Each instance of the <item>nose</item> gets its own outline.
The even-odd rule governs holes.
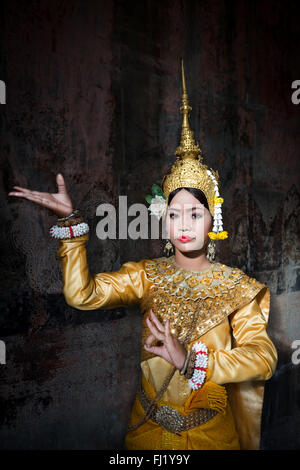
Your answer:
[[[190,231],[190,227],[188,221],[184,219],[186,219],[186,217],[183,217],[181,228],[182,233],[183,232]]]

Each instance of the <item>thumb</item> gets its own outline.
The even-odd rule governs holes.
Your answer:
[[[58,173],[56,177],[56,180],[58,188],[58,193],[63,194],[67,193],[66,192],[66,187],[64,179],[62,174],[60,173]]]

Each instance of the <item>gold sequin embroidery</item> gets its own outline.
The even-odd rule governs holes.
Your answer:
[[[174,255],[169,258],[159,258],[145,264],[147,276],[154,284],[164,288],[164,290],[181,298],[194,300],[199,298],[214,297],[226,292],[234,287],[240,280],[244,273],[239,268],[232,268],[216,262],[212,264],[210,268],[201,272],[188,271],[176,265]]]
[[[249,302],[265,285],[255,279],[248,276],[241,270],[218,263],[214,263],[210,269],[200,273],[185,270],[175,265],[171,257],[154,259],[145,263],[145,269],[147,276],[153,283],[150,289],[149,298],[144,300],[143,313],[148,313],[152,307],[161,323],[170,319],[170,330],[182,341],[187,333],[195,309],[197,310],[198,318],[195,329],[191,338],[192,343],[208,331],[222,322],[228,315]],[[144,315],[143,320],[141,361],[154,356],[143,348],[145,339],[151,334],[146,322],[147,315]],[[167,272],[173,268],[175,272],[171,274]]]

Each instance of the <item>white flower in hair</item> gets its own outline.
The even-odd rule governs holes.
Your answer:
[[[145,198],[149,205],[148,210],[149,210],[151,215],[155,215],[158,219],[159,221],[165,212],[167,203],[166,201],[166,197],[164,193],[160,187],[156,184],[153,184],[152,189],[152,195],[146,195]]]
[[[161,218],[163,214],[165,209],[166,201],[162,196],[156,195],[156,196],[152,198],[151,203],[148,209],[149,210],[151,215],[155,215],[159,220]]]

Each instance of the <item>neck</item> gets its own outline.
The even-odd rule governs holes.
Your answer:
[[[208,268],[212,265],[206,257],[206,247],[200,250],[189,252],[182,252],[175,248],[175,255],[174,257],[176,264],[184,269],[194,271],[199,271],[204,270]]]

